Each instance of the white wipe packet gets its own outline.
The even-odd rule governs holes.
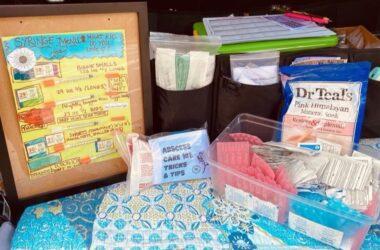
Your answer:
[[[126,191],[127,195],[133,195],[138,193],[142,189],[146,187],[152,186],[153,180],[153,165],[152,154],[150,149],[149,144],[145,137],[140,135],[136,133],[131,133],[124,137],[120,133],[115,136],[115,143],[117,148],[119,152],[123,152],[122,157],[128,166],[127,182],[127,186]]]

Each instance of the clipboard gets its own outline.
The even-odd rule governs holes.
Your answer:
[[[331,36],[324,37],[306,38],[289,39],[262,41],[253,42],[230,44],[225,44],[220,47],[218,52],[221,54],[225,54],[244,53],[257,51],[274,50],[278,50],[282,52],[289,52],[298,51],[336,46],[338,42],[338,38],[335,34]],[[203,23],[204,22],[198,22],[193,24],[193,29],[194,35],[207,35],[207,32]]]

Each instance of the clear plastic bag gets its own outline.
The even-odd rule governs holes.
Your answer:
[[[150,32],[150,41],[151,59],[155,59],[155,53],[157,48],[166,48],[175,49],[177,53],[181,54],[185,54],[191,51],[203,51],[208,52],[212,55],[217,54],[218,50],[221,45],[221,41],[220,37],[216,36],[196,36],[180,35],[168,33],[154,32]]]
[[[233,55],[230,56],[231,74],[233,80],[244,84],[253,85],[268,85],[277,83],[279,80],[278,72],[279,64],[279,51],[269,51],[267,52],[261,52],[245,54]]]
[[[127,134],[119,132],[115,132],[115,144],[120,154],[128,165],[127,184],[126,195],[132,195],[137,194],[140,190],[153,185],[162,183],[204,178],[210,177],[207,164],[203,158],[203,152],[208,149],[209,141],[206,129],[198,129],[177,133],[172,133],[168,134],[162,133],[148,137],[134,133]]]
[[[191,36],[152,32],[150,35],[150,43],[151,59],[155,58],[156,77],[157,85],[166,90],[176,90],[181,91],[185,90],[198,89],[206,86],[212,82],[215,66],[215,55],[221,45],[220,37],[204,36]]]

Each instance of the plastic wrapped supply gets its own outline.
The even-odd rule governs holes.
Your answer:
[[[341,58],[341,57],[321,56],[310,56],[306,57],[298,57],[294,59],[291,65],[311,65],[330,64],[334,64],[347,63],[347,59]]]
[[[268,52],[260,52],[247,54],[233,55],[230,56],[231,73],[233,80],[244,84],[253,85],[268,85],[277,83],[279,80],[278,72],[279,62],[279,51],[270,51]]]
[[[209,177],[209,172],[207,164],[203,158],[203,152],[209,147],[209,141],[206,129],[195,130],[178,133],[164,134],[159,134],[148,137],[134,133],[124,134],[120,132],[116,132],[115,137],[115,145],[128,166],[126,195],[135,195],[142,189],[157,184],[203,178]]]
[[[282,132],[282,141],[298,145],[308,143],[304,146],[319,146],[322,151],[339,154],[344,154],[352,152],[353,144],[359,142],[365,107],[370,63],[366,62],[359,63],[312,65],[283,67],[280,69],[282,76],[283,89],[285,101],[281,114],[281,120],[286,127]],[[300,134],[296,128],[307,128]]]
[[[166,90],[185,90],[198,89],[206,86],[212,82],[215,68],[215,55],[221,44],[219,37],[205,36],[190,36],[151,32],[150,37],[151,58],[155,58],[156,77],[157,85]]]

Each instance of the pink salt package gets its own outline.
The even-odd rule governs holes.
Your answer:
[[[284,103],[280,116],[280,121],[282,122],[281,137],[282,141],[296,144],[299,143],[315,143],[321,145],[324,152],[323,145],[327,141],[340,146],[340,150],[333,150],[336,152],[343,155],[351,152],[355,143],[359,143],[365,108],[368,83],[368,77],[371,66],[369,62],[359,62],[355,63],[315,65],[291,66],[281,67],[280,71],[283,85]],[[319,139],[325,140],[324,143],[318,142]]]

